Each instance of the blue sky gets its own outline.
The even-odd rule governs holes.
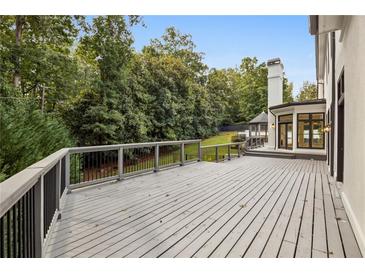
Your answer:
[[[134,48],[138,51],[142,50],[143,46],[149,43],[150,39],[160,37],[168,26],[174,26],[183,33],[191,33],[194,42],[197,46],[197,50],[205,53],[204,61],[209,67],[222,68],[237,67],[244,56],[256,56],[260,61],[264,62],[268,59],[275,57],[280,57],[283,62],[286,75],[290,81],[294,83],[294,93],[296,94],[305,80],[315,82],[315,62],[314,39],[308,32],[308,20],[307,16],[144,16],[143,19],[146,25],[146,28],[139,26],[133,28],[133,33],[135,40]]]

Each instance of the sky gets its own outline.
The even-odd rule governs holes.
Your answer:
[[[146,27],[135,26],[132,30],[135,41],[134,48],[139,52],[151,39],[161,37],[167,27],[173,26],[183,33],[188,33],[192,35],[192,40],[197,45],[197,50],[204,53],[204,62],[211,68],[221,68],[238,67],[244,57],[248,56],[252,57],[256,56],[260,62],[265,62],[269,59],[279,57],[283,63],[286,77],[294,84],[294,96],[298,93],[304,81],[315,82],[315,56],[314,37],[309,34],[307,16],[164,16],[142,16]]]

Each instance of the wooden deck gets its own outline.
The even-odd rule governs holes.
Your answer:
[[[96,186],[91,188],[76,191],[66,196],[61,219],[57,223],[51,236],[46,255],[50,257],[362,257],[334,183],[330,181],[326,169],[325,162],[309,160],[264,158],[260,157],[242,157],[225,163],[212,163],[202,162],[133,178],[119,182]]]

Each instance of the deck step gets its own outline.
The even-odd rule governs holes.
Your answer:
[[[246,150],[244,154],[248,156],[267,157],[277,158],[290,159],[307,159],[320,160],[325,161],[326,159],[326,155],[311,154],[293,153],[289,153],[274,151],[268,151],[250,150]]]
[[[295,154],[285,153],[267,152],[259,151],[261,152],[252,151],[248,151],[244,154],[247,156],[265,157],[280,158],[291,159],[295,159],[296,157],[296,155]]]

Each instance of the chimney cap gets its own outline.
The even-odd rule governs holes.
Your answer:
[[[267,64],[268,66],[277,64],[281,64],[281,62],[280,58],[272,58],[274,59],[269,59],[267,62]]]

